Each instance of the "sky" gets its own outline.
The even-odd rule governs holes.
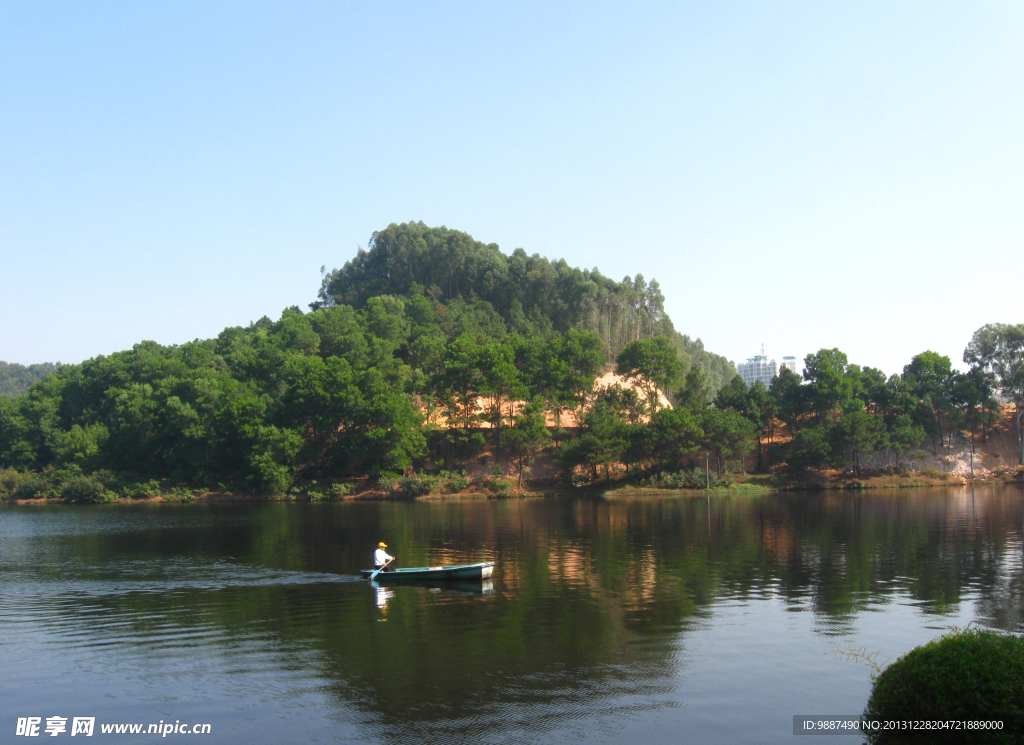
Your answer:
[[[0,2],[0,361],[75,363],[150,339],[168,345],[210,336],[315,300],[322,267],[339,268],[387,224],[412,221],[458,229],[509,253],[517,247],[617,278],[639,274],[659,280],[675,327],[735,362],[756,354],[804,356],[821,348],[839,347],[854,362],[897,374],[913,355],[931,348],[958,363],[974,331],[986,323],[1024,323],[1019,287],[1024,258],[1024,5],[1018,2],[719,2],[625,3],[335,2]]]

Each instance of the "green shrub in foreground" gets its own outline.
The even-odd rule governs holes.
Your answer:
[[[899,720],[945,720],[1003,721],[1002,730],[965,730],[871,731],[867,741],[873,745],[887,745],[895,743],[1000,743],[1019,742],[1024,734],[1024,638],[981,630],[957,630],[914,649],[888,666],[876,679],[864,715],[864,719],[876,721]]]

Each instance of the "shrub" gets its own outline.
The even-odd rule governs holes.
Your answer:
[[[932,467],[926,467],[921,469],[921,475],[931,478],[944,479],[946,478],[946,473],[938,468]]]
[[[107,490],[99,480],[85,475],[77,475],[68,479],[61,484],[60,491],[63,497],[77,503],[106,503],[114,501],[116,494]]]
[[[868,731],[868,742],[877,745],[911,742],[946,743],[1001,743],[1018,742],[1024,733],[1024,638],[989,631],[957,630],[914,649],[890,665],[876,679],[863,717],[869,721],[896,720],[946,720],[1003,721],[1003,730]]]
[[[334,499],[342,498],[353,493],[354,489],[354,485],[350,482],[339,482],[331,484],[328,490],[328,494],[329,498]]]
[[[694,467],[691,471],[680,471],[676,473],[662,473],[658,476],[650,478],[650,484],[670,489],[700,489],[721,487],[733,485],[733,477],[727,473],[720,476],[713,472],[706,472],[698,467]]]
[[[380,473],[377,479],[377,486],[386,493],[391,494],[395,492],[398,487],[398,475],[392,472],[385,471]]]
[[[311,502],[323,501],[328,498],[328,494],[316,484],[312,484],[304,489],[306,494]],[[302,490],[294,486],[291,491],[294,493],[301,493]]]
[[[497,495],[502,498],[510,496],[512,491],[512,482],[505,479],[498,479],[492,482],[492,488]]]
[[[162,487],[160,482],[153,479],[146,481],[139,481],[129,480],[121,482],[120,492],[123,496],[134,499],[151,498],[161,495]]]
[[[189,503],[195,501],[195,496],[191,489],[184,487],[173,487],[164,493],[163,498],[165,501],[172,502]]]
[[[4,468],[0,472],[0,501],[5,501],[10,499],[16,487],[20,482],[22,475],[13,469]]]
[[[447,487],[448,491],[454,493],[463,491],[467,489],[470,483],[469,478],[463,473],[453,473],[447,475]],[[442,472],[443,477],[448,472]]]
[[[414,497],[427,495],[439,488],[442,481],[442,476],[424,474],[419,476],[398,478],[398,482],[400,491],[407,496]]]
[[[13,497],[19,499],[45,499],[55,495],[56,491],[48,478],[41,474],[26,474],[17,483],[12,492]]]

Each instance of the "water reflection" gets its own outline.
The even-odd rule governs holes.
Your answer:
[[[587,738],[624,741],[699,722],[729,741],[770,742],[774,736],[754,726],[747,740],[741,723],[807,711],[859,712],[869,680],[866,671],[838,664],[824,653],[839,643],[875,644],[888,658],[934,635],[942,626],[969,621],[1013,631],[1023,631],[1022,494],[1011,488],[874,492],[640,500],[551,500],[431,504],[271,504],[0,511],[1,620],[7,633],[1,642],[17,703],[29,705],[48,685],[37,669],[62,669],[79,707],[102,707],[104,695],[120,696],[111,711],[169,697],[182,701],[218,700],[237,714],[236,731],[281,720],[315,740],[321,728],[345,727],[355,739],[417,742],[452,738],[472,742]],[[497,561],[492,581],[391,585],[382,574],[371,584],[355,576],[374,548],[365,537],[382,535],[409,566]],[[280,702],[306,696],[302,722]]]
[[[377,607],[383,611],[386,611],[388,601],[393,598],[395,593],[375,581],[371,581],[371,585],[375,591],[375,600]]]

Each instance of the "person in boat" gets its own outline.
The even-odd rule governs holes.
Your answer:
[[[387,544],[383,542],[380,542],[377,549],[374,553],[374,561],[375,569],[387,572],[391,572],[395,571],[394,562],[395,557],[391,556],[385,551]]]

